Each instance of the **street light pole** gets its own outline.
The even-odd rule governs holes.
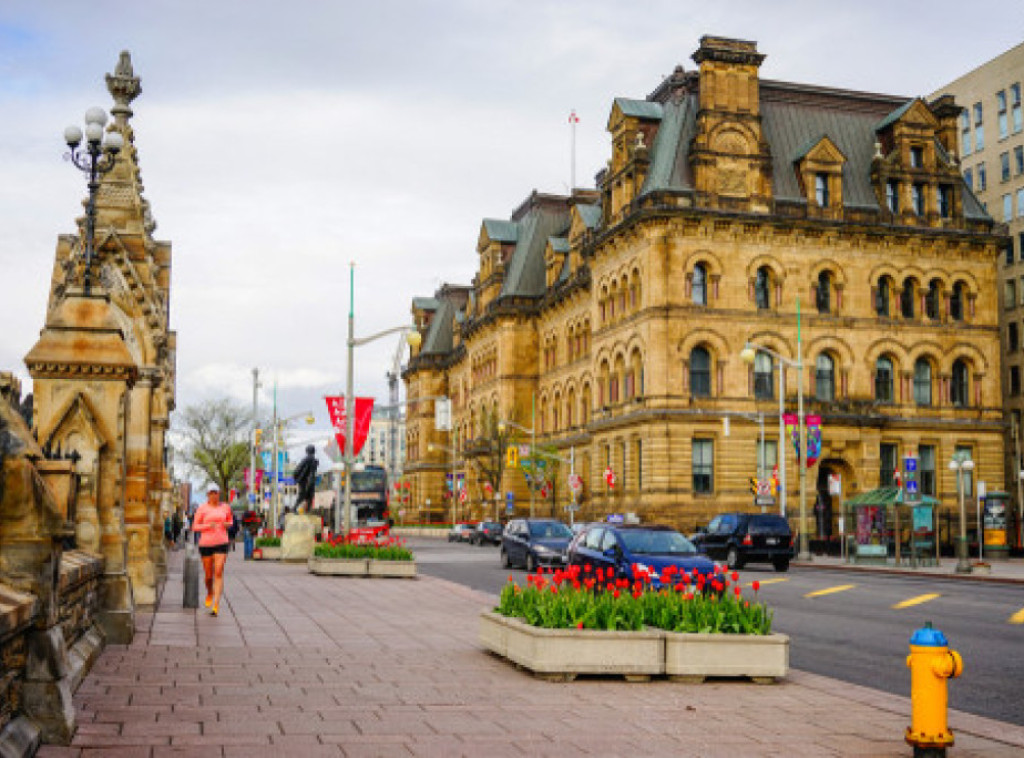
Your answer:
[[[258,417],[258,390],[260,386],[259,379],[259,372],[258,368],[252,368],[253,380],[253,424],[251,444],[249,479],[248,485],[249,489],[249,494],[253,499],[253,509],[255,510],[258,499],[255,492],[255,474],[256,458],[257,454],[256,449],[256,432],[259,424]]]
[[[949,469],[956,473],[960,513],[960,535],[956,551],[958,560],[955,571],[962,574],[972,573],[972,569],[968,557],[966,532],[965,497],[963,482],[964,472],[973,470],[974,464],[972,460],[956,453],[949,463]]]
[[[797,458],[800,486],[799,493],[800,531],[800,550],[797,558],[801,561],[810,561],[812,557],[809,548],[809,539],[807,527],[806,510],[806,469],[807,447],[803,389],[804,376],[803,372],[802,347],[799,298],[796,302],[797,322],[797,358],[796,367],[798,374],[798,420],[800,452]]]

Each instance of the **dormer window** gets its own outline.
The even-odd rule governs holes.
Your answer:
[[[828,182],[828,175],[823,173],[819,173],[815,175],[815,198],[818,206],[824,208],[830,205]]]
[[[952,194],[952,187],[949,185],[939,185],[937,195],[937,209],[940,217],[947,219],[951,217]]]
[[[925,212],[924,195],[924,185],[916,183],[911,186],[911,196],[912,206],[915,214],[919,216],[923,216]]]
[[[923,148],[919,146],[915,146],[910,148],[910,163],[912,168],[919,169],[924,167],[924,152]]]
[[[886,183],[886,200],[889,211],[894,214],[899,213],[899,198],[898,183],[895,181],[891,180]]]

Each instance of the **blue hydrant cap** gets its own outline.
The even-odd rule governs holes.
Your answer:
[[[948,647],[948,641],[942,631],[932,627],[931,622],[927,622],[925,626],[915,631],[910,639],[909,644],[914,646],[935,647]]]

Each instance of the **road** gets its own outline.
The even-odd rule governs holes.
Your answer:
[[[1010,617],[1024,609],[1024,587],[935,577],[829,571],[795,567],[780,575],[768,567],[749,567],[739,573],[743,585],[759,580],[761,597],[775,611],[774,628],[791,636],[791,665],[795,668],[909,697],[910,679],[905,663],[910,635],[929,620],[944,633],[965,661],[964,675],[949,684],[951,708],[1024,726],[1024,624],[1010,622]],[[524,571],[501,568],[497,548],[452,544],[436,539],[409,539],[420,571],[496,596],[511,574],[522,584]]]

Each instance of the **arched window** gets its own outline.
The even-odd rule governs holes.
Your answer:
[[[914,318],[914,299],[915,289],[913,279],[907,278],[904,283],[901,293],[900,301],[901,315],[903,318],[910,319]]]
[[[820,314],[828,314],[831,310],[831,298],[832,278],[830,272],[824,271],[819,274],[816,291],[816,301],[817,309]]]
[[[926,317],[933,320],[938,320],[940,311],[940,283],[938,279],[934,279],[930,281],[928,291],[926,295],[925,302]]]
[[[875,305],[876,315],[887,319],[890,315],[890,306],[891,292],[890,279],[887,277],[881,277],[878,281],[875,297]]]
[[[875,400],[880,403],[892,403],[894,398],[893,385],[894,381],[893,374],[893,363],[889,358],[884,356],[877,359],[875,370]]]
[[[711,397],[711,359],[708,350],[703,347],[696,347],[691,351],[689,363],[690,381],[690,391],[692,397]]]
[[[754,288],[755,304],[758,309],[766,309],[770,308],[770,298],[771,278],[770,271],[767,266],[762,266],[756,272]]]
[[[762,399],[768,399],[774,397],[773,375],[773,360],[770,355],[759,350],[755,355],[754,364],[754,392],[755,398]]]
[[[965,407],[969,406],[969,392],[968,369],[966,362],[962,359],[958,359],[953,363],[951,381],[951,400],[953,405],[959,407]]]
[[[834,360],[827,353],[820,353],[816,362],[816,398],[820,401],[834,401],[835,393]]]
[[[956,281],[953,286],[950,297],[950,316],[953,321],[962,321],[964,318],[964,284],[960,281]]]
[[[922,406],[930,406],[932,403],[932,369],[930,364],[925,358],[919,358],[916,362],[914,368],[913,380],[914,386],[914,399],[916,404]]]
[[[692,302],[696,305],[707,306],[707,272],[705,264],[701,263],[697,263],[694,268],[692,279]]]

